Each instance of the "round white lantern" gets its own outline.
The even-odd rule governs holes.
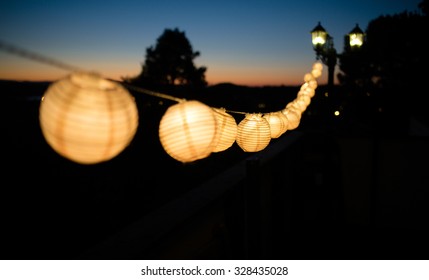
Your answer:
[[[165,151],[173,158],[184,163],[190,162],[208,157],[213,151],[217,143],[217,123],[215,114],[212,108],[196,100],[183,101],[169,107],[161,119],[159,127],[159,139]]]
[[[312,74],[314,78],[319,78],[321,76],[322,72],[320,69],[314,69],[311,71],[311,75]]]
[[[132,141],[138,126],[138,110],[133,96],[119,83],[109,81],[94,73],[79,73],[71,74],[65,78],[55,82],[49,86],[42,99],[39,109],[39,120],[42,132],[48,144],[60,155],[72,161],[82,164],[94,164],[109,160],[118,155]]]
[[[237,137],[236,141],[242,150],[246,152],[256,152],[262,150],[267,147],[271,139],[270,125],[266,119],[262,117],[262,114],[246,114],[245,118],[238,124]]]
[[[290,107],[288,108],[286,108],[281,111],[287,118],[289,122],[288,123],[288,130],[292,130],[297,128],[299,125],[301,117],[299,113],[295,110]]]
[[[313,71],[314,70],[318,70],[322,71],[323,69],[323,64],[320,62],[319,61],[315,62],[312,66]]]
[[[304,83],[300,88],[299,92],[297,93],[300,94],[305,94],[309,96],[311,99],[315,94],[315,89],[311,87],[309,83]]]
[[[276,138],[280,137],[283,133],[287,131],[287,120],[284,115],[280,112],[270,112],[272,113],[264,114],[263,118],[265,118],[268,122],[270,126],[271,136],[271,138]]]
[[[317,88],[318,84],[316,80],[312,80],[308,82],[309,87],[315,90]]]
[[[303,101],[299,101],[298,99],[294,99],[286,105],[286,108],[291,108],[295,110],[300,115],[305,111],[307,107]]]
[[[316,79],[314,77],[312,74],[312,73],[306,73],[304,76],[304,82],[308,82]]]
[[[280,117],[282,120],[284,124],[284,132],[283,130],[282,134],[286,132],[288,129],[289,125],[289,121],[286,116],[285,114],[284,114],[280,111],[276,112],[276,113],[279,117],[280,115]]]
[[[307,108],[311,102],[311,97],[306,94],[304,94],[298,93],[297,98],[295,98],[299,101],[304,103]]]
[[[218,152],[223,151],[231,147],[236,140],[237,130],[237,124],[234,118],[229,114],[228,114],[224,108],[213,108],[217,121],[217,130],[218,136],[217,143],[213,151],[214,152]]]

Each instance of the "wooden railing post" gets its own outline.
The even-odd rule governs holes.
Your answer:
[[[244,186],[244,239],[245,259],[258,259],[261,253],[260,246],[260,236],[261,214],[260,195],[261,191],[260,180],[260,159],[257,157],[251,157],[246,160],[246,178]]]

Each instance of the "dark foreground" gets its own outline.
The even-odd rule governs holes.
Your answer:
[[[273,140],[266,149],[258,153],[244,153],[236,144],[228,150],[191,164],[179,164],[165,153],[158,140],[157,125],[168,104],[160,105],[149,98],[138,100],[141,123],[138,131],[130,146],[114,159],[105,163],[89,166],[75,164],[57,155],[45,142],[38,123],[38,104],[47,84],[2,84],[1,127],[2,156],[1,259],[428,259],[429,245],[429,227],[426,221],[429,213],[429,179],[426,162],[429,155],[427,129],[421,122],[412,118],[400,121],[400,129],[395,129],[400,118],[383,117],[363,122],[351,119],[344,121],[325,116],[322,101],[309,105],[314,107],[303,119],[299,128]],[[240,106],[258,106],[258,100],[265,96],[255,95],[247,104],[238,101],[242,96],[223,101]],[[215,106],[223,100],[203,96],[204,102]],[[264,110],[275,110],[280,102],[272,101],[265,104]],[[284,95],[283,106],[292,95]]]

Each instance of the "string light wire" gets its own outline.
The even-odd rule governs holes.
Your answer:
[[[30,51],[12,44],[0,40],[0,49],[12,54],[28,59],[59,68],[65,70],[75,72],[89,72],[89,71],[61,61],[41,54]],[[162,93],[153,91],[132,85],[124,82],[109,78],[104,78],[114,82],[120,83],[124,86],[130,90],[164,99],[168,99],[177,102],[181,102],[186,101],[186,99],[177,97]],[[239,111],[229,110],[225,109],[229,113],[245,115],[250,113]]]
[[[277,123],[273,122],[272,124],[268,117],[270,113],[252,113],[228,110],[222,107],[220,108],[211,108],[214,110],[219,109],[225,112],[237,114],[246,115],[244,120],[238,124],[237,128],[241,128],[241,135],[239,139],[237,137],[235,140],[242,149],[246,151],[258,151],[262,148],[263,149],[270,141],[273,136],[270,132],[270,128],[277,127]],[[88,73],[92,73],[95,71],[88,71],[41,54],[30,51],[12,44],[10,44],[0,40],[0,49],[14,55],[39,62],[65,70],[75,72]],[[142,88],[128,83],[124,81],[117,81],[117,80],[103,77],[105,79],[122,85],[129,90],[157,97],[171,100],[180,103],[179,105],[186,105],[186,99],[177,97],[162,93]],[[192,146],[193,151],[199,151],[195,155],[197,160],[198,159],[208,156],[207,149],[205,141],[207,137],[201,138],[202,133],[196,133],[196,138],[193,140],[201,140],[197,150],[195,150],[195,146]],[[311,90],[305,93],[301,93],[307,95],[311,98],[310,92],[315,90],[317,86],[316,78],[321,75],[313,75],[313,73],[307,73],[304,79],[306,82],[303,86],[305,85],[305,89],[311,88]],[[280,112],[289,118],[283,111],[289,112],[290,111],[298,116],[291,129],[295,129],[299,124],[300,115],[306,108],[302,109],[299,105],[297,109],[295,104],[289,105],[290,103]],[[163,148],[173,157],[182,161],[195,160],[194,158],[190,159],[177,156],[182,154],[184,150],[176,151],[176,147],[169,147],[169,150],[165,147]],[[263,120],[264,126],[264,130],[260,127],[255,127],[255,121],[258,122],[263,119],[261,117],[265,118],[266,114],[268,119]],[[186,139],[185,144],[182,148],[186,148],[190,138],[190,135],[181,135],[181,132],[177,136]],[[247,119],[253,115],[257,115],[257,119]],[[168,123],[166,127],[172,126],[169,122],[165,121],[163,127]],[[313,81],[313,78],[315,83],[316,84],[310,85],[309,80]],[[201,110],[208,112],[204,105]],[[251,120],[250,128],[246,127]],[[213,141],[209,141],[211,146],[214,142]],[[214,151],[214,146],[213,148],[209,154]],[[317,66],[321,67],[320,62]],[[313,70],[316,65],[315,63],[313,66]],[[252,134],[252,137],[246,138]],[[197,154],[201,152],[205,152],[202,154]],[[306,77],[311,74],[310,78]],[[160,135],[160,136],[164,136],[168,134]],[[165,137],[163,139],[168,142]],[[291,108],[295,105],[294,109]],[[295,110],[299,110],[296,113]],[[190,124],[186,124],[187,127]],[[240,144],[238,141],[240,138]],[[164,120],[165,115],[162,120]],[[285,129],[282,133],[286,131]]]
[[[182,102],[187,100],[183,98],[179,98],[169,95],[158,92],[153,91],[135,86],[131,85],[132,84],[125,83],[111,79],[109,79],[109,80],[120,83],[127,88],[131,90],[135,91],[149,95],[161,98],[172,100],[178,102]]]
[[[49,57],[30,51],[27,50],[23,48],[0,40],[0,48],[5,51],[12,54],[28,59],[32,60],[49,65],[54,66],[61,69],[71,71],[83,71],[83,69],[77,67]]]
[[[4,50],[4,51],[17,56],[52,66],[65,70],[73,72],[91,72],[86,70],[50,57],[36,53],[6,42],[0,40],[0,49]],[[181,99],[173,96],[149,90],[145,89],[112,79],[108,78],[104,79],[109,80],[115,82],[120,83],[129,89],[135,91],[149,95],[171,100],[178,102],[182,102],[186,99]]]

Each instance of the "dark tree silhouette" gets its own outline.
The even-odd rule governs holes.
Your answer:
[[[391,16],[381,16],[370,22],[366,31],[366,41],[361,50],[352,50],[346,42],[344,45],[344,52],[340,57],[340,68],[341,72],[338,77],[342,85],[351,83],[364,85],[371,84],[376,84],[381,87],[398,87],[408,86],[417,80],[421,80],[426,74],[423,67],[426,67],[424,63],[428,61],[428,54],[425,40],[425,34],[429,26],[427,16],[423,16],[417,13],[404,12],[399,14]]]
[[[163,33],[157,40],[157,45],[146,48],[146,56],[144,64],[142,64],[142,70],[140,74],[131,80],[132,83],[141,84],[148,86],[174,86],[176,85],[198,87],[205,87],[207,84],[205,77],[206,67],[196,67],[193,60],[200,55],[200,52],[194,51],[190,42],[187,38],[184,31],[176,29],[165,29]]]
[[[424,15],[429,16],[429,0],[422,0],[418,5],[418,6],[422,11]]]
[[[352,98],[348,103],[353,103],[361,109],[371,103],[371,109],[380,112],[390,112],[397,115],[401,112],[404,118],[410,113],[417,115],[428,110],[421,106],[427,102],[425,81],[427,77],[427,67],[429,60],[425,35],[429,27],[427,14],[423,8],[427,6],[427,0],[424,0],[419,7],[423,13],[405,11],[399,14],[381,16],[373,20],[368,24],[365,43],[361,49],[352,49],[345,41],[343,54],[339,57],[339,65],[341,72],[337,75],[341,85]]]

